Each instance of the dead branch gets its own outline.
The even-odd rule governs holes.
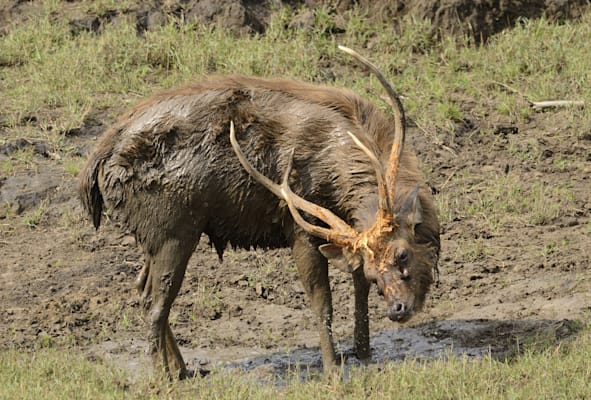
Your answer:
[[[553,100],[551,101],[541,101],[537,102],[531,101],[529,102],[532,107],[536,110],[542,110],[550,108],[572,107],[577,108],[584,108],[584,101],[568,100]]]

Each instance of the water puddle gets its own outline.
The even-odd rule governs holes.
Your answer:
[[[488,355],[501,359],[517,352],[524,343],[530,343],[537,339],[551,339],[562,338],[572,335],[576,330],[576,325],[568,321],[534,320],[503,321],[491,320],[445,320],[424,323],[416,326],[384,331],[372,335],[371,341],[373,358],[371,364],[397,363],[407,359],[425,361],[453,355],[473,358]],[[317,375],[321,372],[322,362],[319,347],[290,349],[274,352],[264,349],[234,346],[220,349],[193,349],[180,347],[189,369],[206,374],[213,370],[236,370],[253,374],[255,378],[263,382],[267,381],[280,385],[295,374],[304,380]],[[91,348],[89,352],[99,355],[114,362],[121,367],[139,376],[151,372],[151,360],[146,354],[147,342],[143,340],[126,340],[118,342],[104,342]],[[346,374],[350,366],[359,366],[360,363],[353,354],[351,340],[338,343],[337,349],[342,360]]]

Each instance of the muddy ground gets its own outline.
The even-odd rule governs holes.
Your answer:
[[[460,215],[443,225],[439,283],[431,291],[425,310],[404,326],[385,318],[385,307],[375,290],[370,297],[372,344],[375,362],[386,362],[407,357],[429,358],[450,352],[476,357],[489,352],[498,357],[510,356],[523,344],[541,338],[563,338],[576,334],[579,321],[589,321],[591,306],[591,132],[572,132],[569,111],[534,113],[529,121],[517,124],[492,112],[486,116],[476,116],[458,124],[455,136],[442,144],[412,125],[407,136],[417,150],[437,196],[472,196],[485,188],[489,177],[508,173],[525,183],[539,182],[548,187],[570,181],[576,206],[544,224],[513,223],[499,232],[482,228],[474,217]],[[19,141],[6,144],[0,149],[0,159],[8,159],[15,148],[33,147],[35,155],[30,171],[0,177],[0,348],[34,349],[45,346],[80,349],[91,358],[110,359],[137,371],[150,367],[144,352],[146,329],[133,282],[143,262],[134,239],[113,223],[105,223],[97,233],[83,214],[75,193],[75,177],[67,173],[42,142]],[[185,281],[170,318],[190,368],[206,371],[218,366],[247,368],[268,377],[298,364],[315,369],[320,365],[317,331],[288,251],[228,251],[222,264],[204,237],[189,264]],[[345,362],[356,363],[351,353],[353,303],[351,279],[345,274],[333,269],[334,332]],[[69,144],[84,154],[95,144],[98,136],[110,121],[106,114],[97,113],[81,129],[65,137]],[[536,153],[534,158],[518,157],[515,148]],[[568,159],[571,166],[556,168],[555,160]],[[470,116],[471,104],[465,102],[462,111]],[[43,211],[35,221],[34,212],[41,207]],[[476,246],[473,252],[459,246]]]

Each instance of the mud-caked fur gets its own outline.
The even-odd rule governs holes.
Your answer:
[[[286,205],[250,177],[240,164],[229,142],[229,123],[233,120],[237,139],[248,160],[261,172],[275,182],[281,181],[291,149],[295,150],[290,186],[300,196],[330,210],[360,231],[374,224],[378,207],[375,170],[364,153],[354,144],[347,131],[352,132],[387,165],[393,137],[393,121],[376,107],[350,91],[313,85],[290,80],[278,80],[239,76],[215,76],[193,84],[160,93],[140,103],[124,115],[105,133],[80,174],[79,191],[84,206],[98,229],[105,208],[135,235],[144,252],[146,263],[137,281],[149,321],[151,350],[156,362],[172,375],[185,376],[187,371],[167,321],[170,308],[179,290],[187,263],[201,235],[206,234],[221,257],[228,244],[234,247],[291,248],[311,305],[316,315],[325,368],[336,363],[331,329],[332,309],[327,260],[317,249],[324,241],[309,236],[295,224]],[[418,184],[420,223],[398,222],[399,229],[392,233],[393,240],[403,240],[413,253],[413,261],[408,270],[410,278],[405,281],[415,297],[415,308],[420,307],[432,282],[439,252],[439,224],[429,188],[425,185],[413,151],[405,145],[395,186],[398,210]],[[370,356],[367,305],[369,285],[362,268],[352,269],[356,298],[355,346],[359,357],[365,359]]]

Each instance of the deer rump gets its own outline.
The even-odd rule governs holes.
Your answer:
[[[282,181],[285,170],[292,169],[286,181],[297,195],[331,212],[359,233],[372,228],[382,209],[383,196],[375,166],[350,133],[375,155],[380,165],[390,164],[396,122],[369,103],[350,91],[287,80],[267,79],[242,76],[215,76],[190,85],[160,93],[138,104],[105,133],[80,175],[79,190],[83,205],[99,228],[103,207],[135,235],[144,252],[146,263],[137,282],[149,320],[151,349],[157,363],[170,373],[184,378],[187,371],[167,321],[169,310],[180,287],[187,263],[202,234],[207,235],[221,257],[228,244],[234,247],[293,248],[294,257],[320,328],[320,341],[325,368],[336,361],[331,328],[332,310],[326,260],[317,249],[331,237],[318,238],[308,234],[296,223],[285,201],[253,179],[241,164],[230,142],[230,123],[247,162],[273,182]],[[415,308],[419,308],[431,283],[439,252],[439,224],[429,188],[425,185],[414,153],[407,146],[399,154],[396,180],[392,184],[391,214],[407,217],[410,198],[420,217],[401,238],[396,236],[407,220],[391,220],[392,240],[407,243],[413,259],[410,283],[406,283]],[[356,308],[355,347],[360,358],[369,358],[369,334],[367,324],[367,292],[369,285],[359,267],[374,255],[370,249],[368,255],[346,254],[352,262],[356,297],[364,298]],[[326,227],[326,222],[306,213],[303,218],[316,225]],[[384,280],[378,280],[379,287],[388,287],[388,278]]]

